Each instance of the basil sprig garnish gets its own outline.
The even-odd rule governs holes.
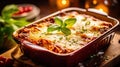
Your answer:
[[[56,17],[55,19],[54,19],[56,24],[53,24],[48,27],[47,32],[52,32],[58,30],[56,31],[60,31],[66,35],[66,36],[71,34],[71,30],[67,27],[70,27],[75,24],[76,20],[76,18],[69,18],[64,21]]]

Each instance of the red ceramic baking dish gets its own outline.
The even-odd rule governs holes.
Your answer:
[[[84,9],[76,8],[67,8],[54,13],[50,15],[40,19],[18,30],[13,33],[13,37],[18,44],[19,44],[21,49],[23,53],[34,61],[38,63],[43,64],[50,67],[73,67],[78,64],[78,63],[83,61],[88,57],[94,53],[97,52],[105,47],[109,45],[111,39],[112,39],[114,31],[115,31],[119,24],[118,20],[115,19],[109,16],[103,15],[93,12],[88,11]],[[85,45],[81,47],[75,46],[73,47],[67,46],[66,45],[66,50],[63,50],[58,47],[56,47],[52,50],[49,50],[53,48],[48,46],[49,42],[50,41],[38,40],[36,43],[36,40],[38,36],[32,38],[28,33],[29,30],[34,28],[35,29],[31,31],[35,31],[35,30],[43,25],[44,27],[44,23],[48,23],[49,24],[49,22],[53,22],[57,19],[57,20],[61,20],[58,18],[66,18],[65,14],[69,15],[70,18],[74,19],[75,22],[76,20],[74,17],[80,14],[86,17],[87,17],[88,21],[91,16],[95,22],[93,23],[97,23],[97,21],[108,22],[108,24],[104,24],[104,25],[108,25],[109,29],[104,30],[98,37],[97,34],[95,38],[93,34],[93,39],[92,39],[86,43],[85,43],[81,45]],[[85,21],[85,23],[88,23],[84,25],[89,25],[92,20],[90,20],[90,22],[84,20],[86,20],[85,18],[81,20],[82,21]],[[58,37],[60,36],[56,36],[56,38],[50,36],[49,40],[52,40],[54,38],[55,43],[57,38]],[[82,28],[84,27],[81,27],[83,31],[79,33],[82,33],[88,31]],[[75,50],[68,50],[67,48],[75,48]],[[62,31],[63,33],[60,32],[60,34],[67,33],[63,31]],[[44,38],[47,38],[48,36],[49,35],[45,35]],[[43,44],[42,45],[41,47],[41,43],[44,43],[45,43],[45,47]],[[93,31],[98,30],[95,27]],[[73,39],[77,39],[80,36],[78,36]],[[90,39],[83,36],[84,39]],[[63,43],[60,37],[59,39],[61,40],[60,43]],[[56,18],[56,19],[55,20],[49,18]],[[77,45],[77,43],[72,43],[75,45]],[[71,16],[72,12],[74,16]],[[42,32],[44,28],[42,28],[41,30]],[[76,19],[78,20],[80,20],[80,18],[79,18]],[[81,23],[80,23],[76,25],[83,24]],[[66,28],[67,25],[63,27]],[[62,26],[59,30],[63,28]],[[72,42],[70,41],[74,42],[74,40],[69,41]],[[63,40],[65,38],[63,37],[62,37]],[[66,35],[66,37],[68,36],[70,35]],[[36,34],[35,32],[33,35]],[[31,37],[32,39],[28,38]],[[93,25],[94,27],[95,25],[95,24]],[[79,42],[79,40],[76,41]],[[36,25],[39,24],[41,25]],[[67,31],[69,32],[68,29]],[[55,17],[59,17],[57,18]],[[92,25],[92,23],[90,24]],[[47,24],[46,26],[48,26]],[[78,25],[77,27],[79,27]],[[101,31],[103,31],[102,29]],[[39,37],[41,37],[40,35]],[[57,43],[59,43],[58,41]],[[97,19],[94,19],[95,18]],[[51,24],[53,23],[50,23]],[[22,36],[23,35],[25,36]],[[47,45],[47,48],[46,46]],[[47,42],[47,44],[46,43]]]

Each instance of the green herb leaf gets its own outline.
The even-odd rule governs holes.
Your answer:
[[[10,19],[4,19],[6,24],[14,24],[15,20],[12,18],[8,18]]]
[[[16,26],[21,27],[26,25],[30,22],[28,22],[23,18],[21,19],[15,20],[13,21]]]
[[[13,25],[5,25],[4,29],[3,27],[4,36],[6,36],[11,39],[12,35],[12,34],[14,31],[13,27],[11,26]]]
[[[86,21],[85,26],[90,25],[90,21]]]
[[[82,21],[86,21],[87,19],[85,16],[82,20]]]
[[[87,30],[87,28],[86,30],[84,26],[82,26],[82,31],[80,32],[86,32]]]
[[[65,24],[64,22],[63,25],[61,27],[63,28],[67,26],[66,22]]]
[[[18,11],[18,7],[15,5],[7,5],[2,11],[2,17],[6,19],[8,19],[12,17],[13,13],[14,13]]]
[[[71,34],[71,33],[70,29],[63,27],[65,28],[61,28],[61,31],[67,36]]]
[[[63,22],[62,20],[56,17],[55,19],[55,23],[61,26],[62,26]]]
[[[0,23],[4,23],[4,19],[0,16]]]
[[[25,20],[27,19],[16,19],[12,18],[12,15],[16,12],[18,11],[18,6],[16,5],[11,4],[13,5],[8,5],[4,7],[1,13],[0,20],[0,46],[3,45],[4,39],[5,38],[7,37],[9,40],[12,40],[12,33],[17,29],[20,27],[24,26],[25,25],[29,23]]]
[[[52,25],[48,27],[47,32],[51,32],[57,30],[61,29],[60,28],[60,26],[56,25]]]
[[[51,32],[57,30],[62,32],[66,35],[70,35],[71,34],[71,30],[68,28],[66,27],[69,26],[67,27],[72,26],[74,23],[75,25],[76,19],[77,18],[71,18],[67,19],[63,22],[61,19],[57,18],[55,18],[55,23],[59,25],[52,25],[48,27],[47,32]]]
[[[12,26],[13,30],[17,30],[18,28],[19,27],[14,24],[10,25]]]
[[[67,27],[69,27],[75,24],[76,20],[76,18],[71,18],[67,19],[63,22],[67,24]]]

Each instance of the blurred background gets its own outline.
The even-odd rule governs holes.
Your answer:
[[[16,16],[12,16],[15,18],[24,17],[31,22],[32,22],[36,20],[46,16],[59,10],[70,7],[76,7],[85,9],[90,10],[92,10],[96,12],[97,9],[98,11],[98,12],[108,15],[117,19],[120,21],[120,0],[0,0],[0,15],[1,17],[1,13],[3,9],[6,5],[15,4],[19,6],[26,6],[26,5],[30,7],[27,7],[27,12],[25,8],[26,7],[19,8],[19,11]],[[6,51],[6,47],[4,50],[3,48],[1,49],[0,47],[0,54]],[[118,64],[114,67],[120,67],[120,63],[119,65],[120,62],[115,64]],[[10,43],[8,41],[7,43],[5,38],[5,44],[7,44],[7,47]],[[22,15],[19,15],[25,12],[24,11],[29,13]],[[120,39],[118,40],[117,38],[116,41],[119,41],[119,45],[120,43]],[[117,57],[119,55],[119,59],[120,59],[120,55],[118,53]],[[98,61],[100,60],[97,57]],[[33,11],[30,13],[28,12]],[[2,26],[0,25],[1,26],[0,28],[0,30]],[[120,37],[120,32],[119,35]],[[92,61],[94,61],[93,59]],[[91,65],[90,63],[89,65]],[[0,46],[1,47],[1,44]]]
[[[0,13],[4,6],[5,6],[9,4],[32,4],[36,6],[40,9],[40,13],[39,16],[42,17],[43,17],[54,12],[64,8],[71,7],[76,7],[89,9],[90,8],[94,8],[107,13],[109,15],[118,19],[120,19],[120,0],[1,0],[0,3]]]

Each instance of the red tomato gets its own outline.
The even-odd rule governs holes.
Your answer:
[[[30,12],[32,9],[32,7],[30,6],[25,6],[24,9],[25,12]]]
[[[24,13],[24,7],[19,7],[19,12],[17,12],[21,14]]]
[[[15,13],[14,14],[14,15],[18,15],[28,12],[32,11],[33,7],[32,9],[32,6],[19,6],[18,10],[19,8],[19,11]]]

